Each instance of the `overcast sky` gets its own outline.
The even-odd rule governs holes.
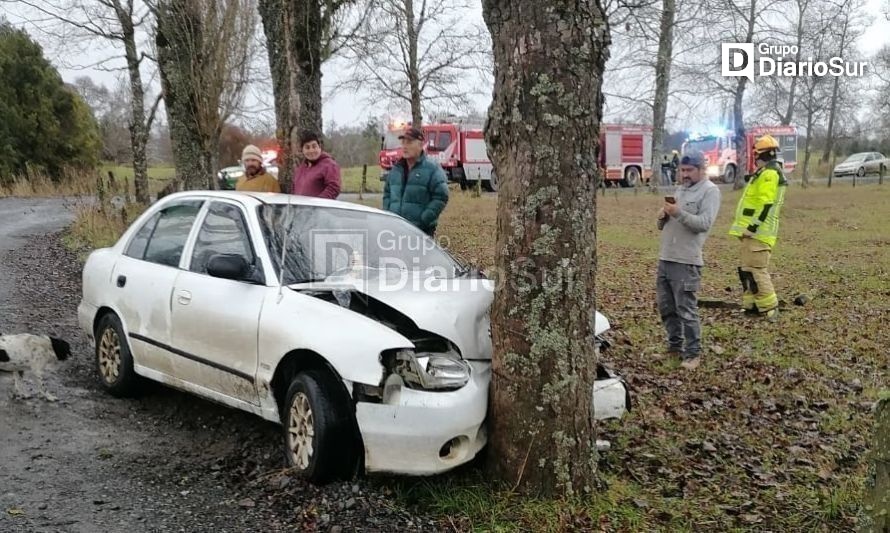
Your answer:
[[[58,68],[64,80],[70,82],[79,76],[88,75],[96,81],[111,87],[124,72],[119,68],[123,66],[123,59],[115,57],[120,53],[108,47],[108,42],[94,41],[89,45],[78,45],[74,43],[60,43],[37,30],[30,21],[27,9],[17,4],[2,2],[0,6],[0,12],[14,25],[23,27],[44,46],[48,57]],[[326,127],[333,122],[338,125],[363,124],[369,118],[396,111],[384,102],[369,102],[367,94],[343,93],[325,98],[323,113]],[[248,122],[253,122],[253,129],[260,125],[271,126],[274,116],[271,110],[271,84],[263,78],[269,75],[265,56],[255,58],[258,82],[248,98]],[[868,27],[859,43],[862,56],[868,56],[890,41],[890,22],[881,10],[887,0],[867,0],[867,10],[872,16],[872,24]],[[343,74],[343,67],[333,62],[324,67],[324,84],[327,89]],[[472,8],[467,11],[464,18],[468,23],[482,22],[481,0],[472,0]],[[491,95],[485,90],[486,96],[475,98],[475,107],[482,112],[486,109]],[[158,84],[155,76],[153,84],[156,93]],[[144,79],[148,80],[151,73],[146,72]],[[859,60],[862,58],[844,58],[850,60]]]

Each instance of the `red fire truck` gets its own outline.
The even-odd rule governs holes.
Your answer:
[[[705,155],[707,162],[707,175],[712,179],[720,177],[726,183],[733,183],[739,171],[746,174],[753,173],[756,169],[753,152],[750,148],[758,137],[768,134],[776,138],[780,146],[779,161],[787,172],[793,172],[796,166],[797,150],[797,130],[795,126],[757,126],[746,129],[747,160],[743,168],[739,170],[735,146],[735,131],[720,131],[707,135],[693,134],[684,143],[682,149],[683,153],[692,149],[698,150]]]
[[[632,187],[644,179],[648,181],[652,175],[651,160],[652,127],[647,125],[603,124],[600,134],[599,166],[604,169],[603,178],[607,185],[619,184],[624,187]]]
[[[464,188],[475,186],[476,181],[481,180],[481,186],[488,191],[497,191],[497,179],[488,156],[484,138],[483,125],[479,123],[458,121],[424,124],[422,128],[425,138],[427,156],[438,161],[442,166],[449,181],[457,182]],[[398,135],[411,124],[401,123],[393,123],[388,128],[382,139],[382,146],[379,155],[379,163],[382,173],[381,179],[403,155]]]

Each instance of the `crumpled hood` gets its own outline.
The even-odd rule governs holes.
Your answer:
[[[489,310],[493,301],[495,283],[491,280],[465,277],[452,279],[425,278],[418,274],[401,278],[398,283],[380,282],[383,275],[380,271],[369,270],[367,278],[347,276],[316,282],[289,286],[295,290],[353,290],[380,301],[407,316],[421,329],[438,334],[456,344],[463,357],[469,360],[491,360],[492,350]],[[608,330],[610,326],[605,316],[597,312],[595,322],[595,333],[598,335]]]

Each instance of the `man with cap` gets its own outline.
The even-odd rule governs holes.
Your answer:
[[[278,180],[272,175],[266,172],[263,163],[262,154],[259,148],[253,145],[247,145],[242,152],[241,162],[244,168],[244,175],[238,179],[235,189],[238,191],[253,192],[272,192],[276,193],[280,192],[280,186]]]
[[[401,216],[429,235],[434,236],[440,215],[446,206],[449,196],[446,177],[439,163],[426,157],[424,150],[424,134],[419,128],[409,127],[399,137],[403,151],[403,158],[392,167],[385,180],[382,208]]]
[[[702,249],[709,231],[715,220],[720,207],[721,195],[719,188],[708,179],[705,172],[706,160],[701,152],[691,150],[680,158],[678,173],[679,185],[674,195],[666,197],[664,205],[658,214],[657,227],[662,232],[656,282],[658,309],[667,334],[668,356],[681,358],[681,366],[689,370],[697,368],[700,362],[701,344],[701,330],[697,305],[697,295],[700,285],[703,262]]]

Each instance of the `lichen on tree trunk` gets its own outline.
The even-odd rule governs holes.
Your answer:
[[[299,151],[299,135],[302,130],[313,130],[319,133],[323,132],[321,90],[323,54],[322,41],[329,19],[322,16],[321,3],[317,0],[259,0],[259,9],[267,42],[267,47],[271,72],[276,115],[276,135],[281,151],[279,157],[279,179],[283,190],[289,191],[293,166]]]
[[[866,491],[859,531],[863,533],[884,533],[890,531],[890,391],[885,391],[882,399],[878,401],[875,411],[875,433],[873,437],[870,458],[869,472],[866,484]]]
[[[497,229],[497,271],[501,278],[492,311],[494,354],[491,394],[489,465],[497,477],[526,493],[567,496],[593,490],[597,459],[591,392],[596,366],[592,317],[595,305],[596,235],[595,223],[597,158],[602,111],[602,75],[610,41],[604,12],[599,0],[539,2],[535,0],[483,0],[483,13],[494,43],[495,87],[486,130],[486,142],[500,180]]]

